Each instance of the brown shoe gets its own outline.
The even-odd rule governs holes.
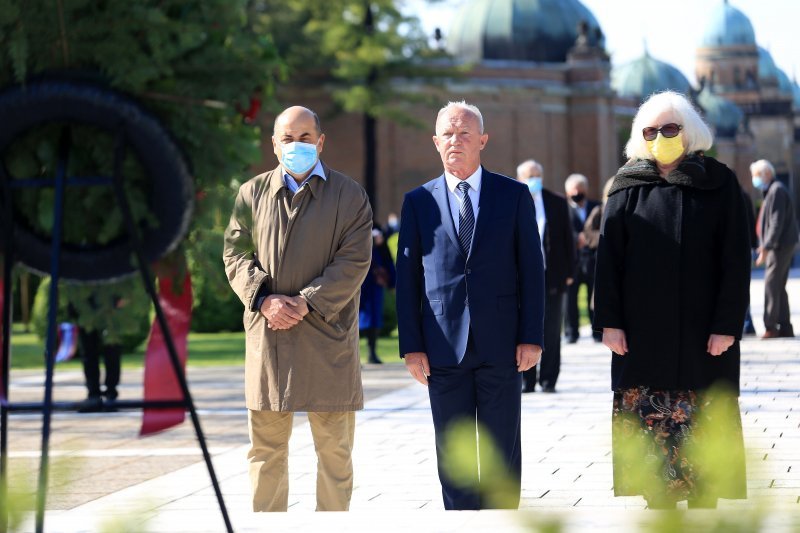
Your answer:
[[[771,329],[767,329],[760,339],[765,340],[780,338],[780,334],[778,330]]]

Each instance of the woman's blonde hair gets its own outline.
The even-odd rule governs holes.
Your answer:
[[[672,91],[664,91],[650,96],[640,107],[632,123],[631,134],[625,148],[625,156],[630,159],[654,159],[648,148],[642,133],[643,128],[656,125],[653,122],[658,115],[667,110],[673,111],[682,127],[682,132],[687,148],[687,153],[691,153],[708,150],[713,144],[713,136],[710,129],[687,97],[680,93]]]

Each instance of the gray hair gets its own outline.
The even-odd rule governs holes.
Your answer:
[[[484,133],[484,124],[482,115],[478,107],[467,103],[464,100],[455,102],[453,101],[448,102],[445,106],[440,109],[437,115],[436,124],[438,124],[441,117],[453,110],[460,110],[465,111],[473,115],[478,120],[479,126],[479,131],[481,135]]]
[[[566,191],[567,190],[574,186],[579,184],[583,186],[584,189],[588,189],[589,184],[588,179],[584,175],[577,173],[573,173],[566,178],[564,186]]]
[[[769,174],[769,179],[774,179],[776,175],[774,167],[767,159],[762,159],[754,162],[750,165],[750,169],[751,175],[755,175],[760,176],[763,178],[765,174]]]
[[[528,178],[535,174],[542,175],[543,171],[542,165],[533,159],[529,159],[518,165],[517,170],[517,179]]]
[[[671,110],[677,115],[677,119],[682,127],[682,133],[686,143],[687,153],[709,150],[713,143],[713,136],[709,128],[693,105],[683,94],[672,91],[664,91],[650,96],[640,107],[632,123],[631,134],[625,148],[625,154],[627,158],[648,159],[654,159],[648,148],[642,133],[643,128],[654,125],[653,122],[658,115],[664,111]]]

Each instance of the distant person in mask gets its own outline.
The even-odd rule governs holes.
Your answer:
[[[781,182],[775,179],[775,169],[768,160],[760,160],[751,164],[750,168],[753,186],[765,196],[757,219],[756,228],[759,241],[758,255],[756,265],[766,264],[765,271],[765,290],[764,323],[766,330],[762,338],[794,337],[793,327],[790,321],[791,316],[786,285],[792,260],[798,240],[798,231],[795,219],[795,214],[790,192]]]
[[[588,180],[583,174],[571,174],[565,181],[565,191],[569,205],[573,232],[575,237],[577,252],[577,257],[574,282],[568,287],[565,320],[565,335],[568,343],[576,343],[579,337],[579,316],[578,295],[581,284],[586,286],[586,305],[591,323],[592,313],[591,307],[594,279],[596,247],[589,247],[584,229],[587,220],[593,209],[598,206],[598,202],[587,198]],[[594,334],[595,341],[600,341],[602,337],[598,334]]]
[[[543,168],[539,163],[531,159],[520,164],[517,168],[517,180],[527,185],[533,197],[545,268],[545,292],[544,343],[542,356],[539,365],[524,372],[523,379],[523,392],[534,392],[537,380],[544,392],[554,393],[560,369],[561,330],[564,318],[564,310],[567,287],[573,282],[576,252],[574,237],[569,207],[565,197],[543,188]]]
[[[644,495],[650,508],[674,508],[677,501],[687,500],[690,507],[715,507],[718,498],[746,498],[745,460],[739,408],[740,342],[748,299],[751,256],[744,201],[737,178],[728,167],[703,153],[713,145],[712,133],[690,101],[680,93],[668,91],[652,95],[637,111],[625,152],[630,159],[616,174],[605,205],[598,249],[595,283],[594,329],[602,332],[604,344],[612,351],[611,371],[613,395],[612,428],[614,488],[616,496]],[[702,436],[712,433],[725,445],[726,483],[708,483],[703,474],[709,470],[689,451],[703,446]],[[625,445],[635,441],[643,445],[639,452],[625,453]],[[730,395],[709,395],[713,386],[726,388]],[[709,425],[704,425],[704,413],[718,417]],[[645,464],[654,466],[643,479],[641,465]]]
[[[230,284],[243,303],[246,335],[245,394],[251,444],[248,454],[253,511],[287,511],[289,490],[288,447],[295,411],[307,412],[317,456],[316,510],[321,511],[348,511],[353,485],[352,449],[354,441],[355,411],[364,408],[359,353],[359,289],[371,266],[373,216],[365,190],[353,180],[325,165],[319,158],[325,139],[317,114],[299,105],[284,110],[275,120],[272,141],[279,166],[242,184],[224,238],[223,260]]]

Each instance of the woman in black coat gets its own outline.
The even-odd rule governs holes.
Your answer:
[[[740,350],[739,345],[748,298],[750,259],[746,218],[741,190],[734,173],[723,164],[702,153],[713,145],[712,134],[690,102],[679,93],[665,92],[651,96],[637,112],[625,154],[631,159],[617,172],[605,206],[596,266],[594,330],[602,331],[604,344],[612,350],[614,478],[615,495],[643,494],[651,508],[672,508],[678,500],[688,499],[690,507],[714,507],[718,498],[746,498],[743,444],[738,406]],[[724,485],[709,489],[702,478],[702,470],[686,452],[695,439],[704,413],[720,412],[710,408],[710,402],[732,414],[733,422],[704,425],[701,432],[730,431],[725,437],[732,475]],[[633,472],[637,464],[653,464],[652,457],[658,457],[658,471],[645,481]],[[646,457],[632,457],[621,452],[634,437],[644,443]],[[705,393],[718,384],[732,394],[712,397]]]

